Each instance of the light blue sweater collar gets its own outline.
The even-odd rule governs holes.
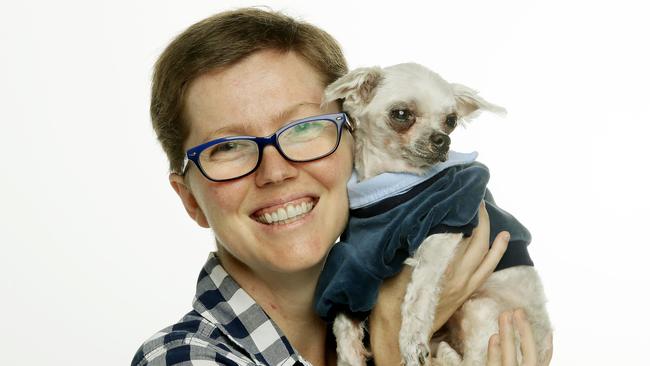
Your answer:
[[[371,205],[386,198],[403,193],[407,191],[414,186],[434,176],[444,170],[452,166],[467,164],[475,161],[478,154],[477,152],[465,153],[461,153],[449,150],[448,159],[444,162],[436,164],[425,175],[418,175],[407,173],[384,173],[358,183],[356,171],[355,170],[347,184],[351,210]]]

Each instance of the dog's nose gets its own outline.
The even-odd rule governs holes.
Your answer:
[[[430,141],[432,142],[434,148],[435,148],[439,150],[445,149],[449,149],[448,148],[450,144],[450,140],[449,136],[443,133],[438,132],[434,132],[430,137]]]

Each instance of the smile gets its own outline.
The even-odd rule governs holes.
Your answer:
[[[283,205],[282,207],[270,209],[265,209],[255,213],[252,217],[258,222],[269,225],[287,224],[298,220],[308,214],[313,208],[315,204],[312,198],[307,198]]]

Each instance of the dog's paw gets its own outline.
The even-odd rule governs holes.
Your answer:
[[[462,360],[460,356],[453,348],[443,341],[438,346],[436,357],[436,364],[440,366],[459,366],[462,364]]]
[[[428,365],[429,363],[430,350],[428,345],[420,344],[418,345],[417,346],[417,352],[419,365],[423,366],[424,365]]]
[[[371,355],[365,348],[363,342],[364,332],[363,321],[356,320],[348,317],[343,314],[340,314],[334,319],[333,330],[337,343],[337,355],[338,357],[337,366],[366,366],[366,359]]]
[[[403,364],[405,366],[427,366],[431,364],[430,359],[430,349],[428,345],[423,343],[411,345],[402,348]]]

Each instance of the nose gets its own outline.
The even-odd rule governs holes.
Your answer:
[[[267,145],[264,148],[260,164],[255,174],[255,179],[256,183],[259,187],[269,184],[279,183],[296,176],[298,172],[297,168],[290,162],[285,159],[273,145]]]
[[[450,140],[449,136],[443,133],[439,132],[435,132],[430,136],[430,140],[431,142],[433,147],[437,150],[446,150],[448,149],[450,144]]]

